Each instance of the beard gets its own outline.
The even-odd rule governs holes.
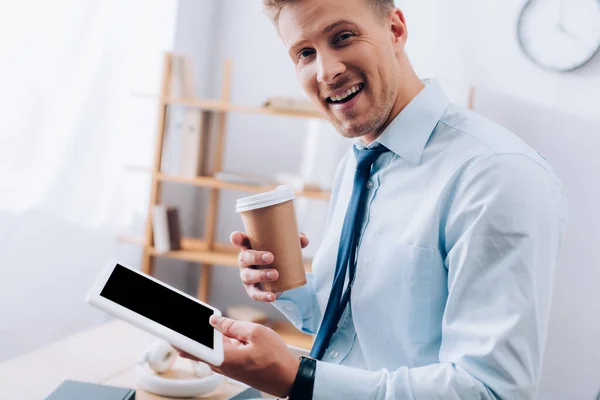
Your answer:
[[[392,69],[391,74],[391,78],[388,82],[388,85],[384,86],[383,90],[376,104],[367,112],[368,116],[361,121],[356,118],[360,116],[358,110],[353,110],[346,112],[342,118],[331,116],[330,121],[336,130],[345,138],[357,138],[375,132],[380,135],[393,107],[395,99],[396,75]],[[364,109],[362,112],[365,113]]]

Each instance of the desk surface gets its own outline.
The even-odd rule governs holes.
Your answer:
[[[0,364],[0,400],[29,399],[44,399],[58,387],[64,380],[69,379],[137,389],[136,400],[156,400],[164,398],[147,393],[136,387],[135,368],[136,360],[145,348],[153,341],[155,337],[124,322],[116,320],[71,336],[55,343]],[[225,399],[241,391],[242,387],[224,379],[216,391],[201,399],[220,400]],[[178,359],[174,367],[174,372],[178,377],[192,376],[188,360]]]

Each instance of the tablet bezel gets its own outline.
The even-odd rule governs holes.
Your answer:
[[[149,279],[178,294],[198,303],[203,306],[213,310],[215,315],[221,316],[221,311],[155,278],[115,260],[110,258],[84,299],[90,304],[108,313],[158,337],[165,340],[174,346],[194,356],[215,366],[220,366],[224,359],[222,334],[217,330],[213,328],[214,334],[213,340],[214,350],[174,330],[152,320],[100,295],[103,289],[116,266],[120,265],[138,274],[144,278]]]

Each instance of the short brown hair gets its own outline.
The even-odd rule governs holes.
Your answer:
[[[279,16],[283,7],[288,4],[295,3],[303,0],[263,0],[264,9],[266,13],[274,24],[278,25]],[[378,15],[384,16],[395,7],[394,0],[364,0],[369,2],[374,8]]]

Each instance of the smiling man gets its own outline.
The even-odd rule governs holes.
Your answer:
[[[421,81],[410,64],[405,49],[407,30],[403,13],[389,0],[266,0],[265,7],[287,49],[298,78],[307,94],[343,136],[354,139],[354,145],[342,160],[335,178],[324,239],[313,261],[313,273],[307,274],[308,285],[282,293],[263,292],[261,282],[277,280],[277,271],[268,268],[274,255],[249,246],[247,235],[234,231],[230,241],[240,248],[240,275],[250,298],[273,303],[299,329],[316,335],[311,356],[296,360],[279,336],[266,327],[215,317],[210,322],[225,335],[225,362],[217,371],[276,395],[299,399],[394,399],[413,400],[452,399],[534,399],[537,391],[549,317],[554,271],[566,223],[566,203],[559,179],[543,157],[510,132],[472,112],[449,102],[437,81]],[[302,247],[308,245],[307,237],[301,236]]]

